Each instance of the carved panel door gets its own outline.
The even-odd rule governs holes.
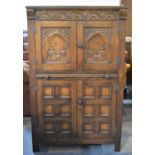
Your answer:
[[[65,136],[66,140],[70,139],[74,137],[75,137],[76,133],[76,82],[72,80],[37,80],[37,84],[38,90],[37,89],[38,110],[38,119],[41,137],[40,138],[44,137],[45,141],[59,140],[61,139],[62,140]]]
[[[35,24],[35,41],[36,47],[35,51],[36,57],[35,61],[37,70],[48,71],[63,71],[72,70],[70,71],[76,70],[76,22],[68,21],[41,21],[36,21]]]
[[[115,122],[116,98],[115,87],[114,89],[115,81],[113,80],[109,80],[96,79],[92,80],[84,80],[78,81],[78,108],[77,106],[78,112],[78,136],[81,137],[88,137],[92,138],[99,137],[97,138],[104,137],[114,137],[114,131]]]
[[[114,62],[118,59],[116,57],[118,53],[118,40],[117,29],[117,25],[115,22],[111,21],[89,21],[85,22],[78,22],[78,27],[77,25],[78,30],[77,37],[77,45],[78,51],[77,49],[78,55],[78,70],[91,71],[115,71],[117,68],[117,64]]]

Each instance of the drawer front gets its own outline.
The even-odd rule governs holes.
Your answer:
[[[86,79],[88,80],[79,80],[78,83],[78,101],[77,99],[78,107],[77,109],[78,113],[78,122],[77,120],[78,128],[78,137],[90,137],[94,138],[109,137],[114,137],[115,119],[116,107],[116,103],[115,80],[110,80],[96,79],[92,80]]]
[[[37,90],[38,110],[38,119],[40,131],[40,135],[43,137],[64,138],[64,137],[68,138],[75,137],[76,131],[76,83],[72,80],[37,80],[37,84],[38,90]]]
[[[35,58],[36,70],[39,71],[54,71],[58,72],[67,71],[72,71],[76,70],[76,45],[75,47],[76,41],[76,22],[66,21],[36,21],[35,24],[35,47],[36,45],[35,52]]]

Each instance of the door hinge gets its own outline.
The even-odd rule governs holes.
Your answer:
[[[120,64],[121,60],[120,57],[116,57],[115,59],[115,63],[118,64]]]
[[[34,87],[34,91],[35,93],[38,89],[37,85],[35,85]]]
[[[34,64],[38,64],[38,59],[34,59]]]
[[[34,25],[32,28],[32,33],[37,33],[37,31]]]
[[[114,87],[116,91],[119,91],[119,86],[116,82]]]

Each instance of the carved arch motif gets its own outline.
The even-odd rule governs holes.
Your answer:
[[[88,63],[100,63],[105,61],[106,59],[106,53],[107,55],[106,46],[106,40],[100,33],[96,33],[92,35],[88,38],[87,43],[86,54],[85,61]]]
[[[44,62],[47,63],[66,63],[67,61],[68,44],[67,41],[60,33],[56,32],[54,33],[52,33],[48,35],[44,42],[43,49],[44,57],[43,55],[44,59]]]

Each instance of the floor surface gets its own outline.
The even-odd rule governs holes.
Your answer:
[[[74,145],[62,146],[56,145],[49,148],[48,148],[46,152],[42,149],[41,152],[34,154],[32,150],[32,143],[31,122],[31,118],[29,117],[24,117],[23,122],[23,155],[132,155],[132,108],[129,106],[124,108],[123,120],[122,129],[121,149],[121,151],[119,152],[114,152],[114,146],[113,144],[103,145]]]

